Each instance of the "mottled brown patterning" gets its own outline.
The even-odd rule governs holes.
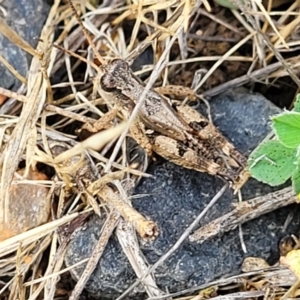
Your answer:
[[[138,119],[131,129],[131,134],[141,146],[145,148],[148,154],[152,154],[152,150],[164,158],[184,167],[217,176],[228,181],[235,190],[239,189],[248,178],[248,174],[245,169],[246,163],[246,158],[240,153],[235,148],[218,130],[214,125],[203,116],[189,106],[177,106],[173,107],[168,98],[163,97],[154,90],[149,90],[139,112]],[[144,90],[144,85],[131,71],[127,63],[123,60],[119,59],[115,59],[105,66],[104,73],[100,80],[101,90],[101,95],[105,100],[114,101],[117,106],[129,115],[139,100]]]

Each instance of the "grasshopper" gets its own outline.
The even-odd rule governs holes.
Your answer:
[[[200,172],[205,172],[219,177],[229,182],[235,190],[239,189],[248,177],[245,170],[246,162],[246,158],[240,153],[235,148],[218,130],[215,126],[199,113],[188,105],[179,106],[175,106],[170,103],[168,99],[159,94],[155,90],[150,90],[147,95],[142,105],[139,113],[137,122],[131,127],[131,134],[136,141],[150,154],[154,151],[159,155],[174,163],[189,169],[193,169]],[[101,96],[105,99],[114,99],[116,105],[129,114],[138,103],[145,86],[131,71],[128,64],[123,59],[114,59],[104,67],[104,71],[100,80],[101,92]]]
[[[204,172],[221,178],[228,182],[235,191],[241,188],[249,176],[246,168],[246,158],[240,153],[235,148],[210,121],[188,105],[176,106],[171,103],[169,99],[161,95],[152,89],[148,93],[141,105],[139,113],[136,120],[130,129],[131,136],[144,148],[146,152],[150,155],[154,152],[166,159],[178,165],[201,172]],[[114,59],[108,63],[104,63],[101,57],[99,59],[102,63],[100,81],[100,88],[99,92],[103,99],[109,103],[113,102],[123,113],[128,119],[135,106],[138,104],[145,87],[144,83],[134,75],[126,61],[122,59]],[[81,22],[79,18],[77,19],[92,47],[95,48],[87,32]],[[99,54],[94,51],[98,58]]]

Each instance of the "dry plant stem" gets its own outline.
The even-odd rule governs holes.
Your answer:
[[[24,246],[32,243],[36,241],[57,229],[60,226],[65,224],[69,222],[75,218],[80,214],[78,213],[72,213],[74,214],[67,215],[59,219],[40,226],[27,231],[23,233],[16,236],[10,238],[0,243],[0,258],[5,256],[17,250],[20,243]]]
[[[16,92],[11,91],[4,88],[0,87],[0,94],[1,94],[9,98],[13,98],[19,101],[24,102],[28,101],[27,97],[24,96],[16,93]]]
[[[19,275],[14,270],[13,275],[7,275],[9,276],[13,276],[12,280],[9,284],[11,290],[10,299],[12,300],[17,299],[16,295],[14,294],[16,290],[15,286],[18,285],[20,280],[24,280],[26,275],[28,271],[35,267],[40,261],[42,255],[45,250],[51,242],[52,236],[51,234],[40,240],[39,243],[34,242],[24,249],[23,245],[20,242],[19,247],[22,245],[22,252],[19,258],[23,260],[19,267],[19,270],[17,265],[15,269],[18,269]],[[25,257],[30,258],[30,262],[25,262]],[[13,259],[13,265],[16,261],[16,257],[12,257]],[[2,295],[3,289],[0,291],[0,295]],[[21,285],[25,288],[23,281]]]
[[[120,244],[130,263],[136,274],[139,279],[148,271],[149,265],[145,262],[146,260],[140,248],[136,235],[135,231],[132,225],[120,219],[117,229],[116,233]],[[153,274],[149,274],[141,281],[149,297],[160,296],[164,294],[157,286],[154,278]]]
[[[283,37],[277,29],[275,25],[269,15],[262,3],[260,1],[254,0],[254,2],[259,8],[264,15],[264,16],[276,34],[277,37],[283,45],[287,48],[289,48],[288,47]],[[256,24],[257,28],[259,25],[258,21]],[[264,33],[263,31],[260,32]]]
[[[147,273],[145,274],[133,284],[119,297],[118,296],[117,300],[125,299],[123,298],[133,289],[145,279],[145,277],[155,270],[155,269],[170,257],[179,247],[190,234],[204,216],[208,211],[219,199],[224,193],[227,188],[228,188],[228,184],[225,184],[222,188],[212,199],[204,209],[184,232],[174,245],[173,245],[171,249],[170,249],[153,265],[149,268]]]
[[[75,29],[68,35],[70,29],[64,28],[68,32],[64,31],[60,36],[56,42],[60,43],[65,39],[67,39],[68,45],[69,43],[70,50],[74,51],[78,50],[81,45],[83,44],[86,39],[86,38],[82,33],[80,26],[79,27]],[[101,6],[97,8],[97,14],[89,17],[89,22],[92,23],[95,28],[97,28],[106,21],[106,20],[109,16],[109,14],[107,11],[107,7],[110,11],[109,12],[113,12],[114,8],[111,6],[115,6],[117,1],[106,1],[106,3],[103,2]],[[64,52],[62,52],[58,54],[57,59],[53,67],[52,73],[54,73],[63,65],[64,61]]]
[[[127,175],[132,169],[129,167],[124,167],[122,170],[118,171],[114,171],[113,173],[109,173],[103,176],[99,179],[95,181],[90,185],[87,187],[87,191],[91,194],[93,195],[97,194],[99,190],[103,188],[104,185],[111,182],[115,180],[122,180],[126,174]],[[145,174],[141,172],[140,172],[139,176],[141,176],[150,177]]]
[[[33,56],[37,56],[38,59],[42,59],[41,55],[36,52],[35,49],[24,40],[12,29],[8,26],[2,18],[0,20],[0,30],[3,35],[8,38],[11,42],[15,44],[22,49]]]
[[[217,235],[219,235],[234,229],[239,225],[282,207],[289,205],[297,201],[297,197],[296,197],[292,188],[288,187],[279,191],[267,194],[267,195],[258,197],[247,201],[239,202],[232,211],[202,227],[193,233],[188,239],[192,242],[202,243],[205,241]]]
[[[18,164],[29,139],[36,129],[35,130],[36,123],[39,117],[46,99],[46,82],[42,70],[42,65],[46,64],[44,68],[47,68],[47,64],[50,53],[48,46],[44,45],[40,42],[37,49],[44,49],[44,57],[42,62],[35,57],[33,58],[28,79],[28,91],[26,97],[29,99],[24,104],[19,121],[14,129],[9,141],[5,148],[1,158],[2,171],[1,178],[0,201],[0,220],[7,220],[8,205],[9,199],[9,187]],[[48,27],[46,25],[42,33],[42,37],[49,37]],[[10,160],[12,156],[14,159]]]
[[[284,294],[282,298],[280,298],[280,300],[295,299],[294,297],[294,293],[296,292],[300,285],[300,279],[297,279],[297,280],[293,286]]]
[[[64,261],[65,253],[67,250],[67,246],[71,239],[73,234],[77,231],[81,229],[89,213],[79,215],[76,219],[71,221],[68,225],[62,228],[58,228],[57,232],[61,232],[60,239],[60,244],[57,250],[58,240],[58,236],[60,235],[56,233],[53,238],[48,261],[48,266],[46,271],[44,275],[44,280],[42,280],[39,286],[32,295],[29,300],[34,300],[38,297],[40,292],[44,289],[44,295],[45,299],[54,299],[55,294],[56,290],[56,284],[59,280],[59,272],[61,268]]]
[[[190,288],[179,292],[174,293],[164,296],[148,298],[147,300],[160,300],[164,299],[168,297],[177,297],[181,295],[184,295],[195,292],[199,292],[199,290],[203,290],[210,287],[218,287],[218,286],[229,289],[233,287],[243,287],[244,283],[249,281],[249,276],[255,276],[256,280],[261,279],[268,282],[270,278],[280,277],[281,278],[287,278],[284,283],[288,286],[294,284],[294,279],[292,271],[286,268],[271,267],[267,269],[253,271],[236,275],[231,276],[227,278],[222,278],[199,286]],[[226,296],[215,297],[211,299],[229,300],[252,299],[251,296],[253,292],[255,292],[252,297],[264,296],[266,292],[263,290],[261,291],[249,291],[248,297],[242,298],[238,296],[242,293],[236,293],[237,297],[231,298],[232,293],[229,298]],[[279,286],[275,283],[275,287]],[[255,294],[256,292],[261,294]]]
[[[109,187],[106,185],[98,192],[98,196],[109,206],[117,211],[125,220],[133,225],[139,234],[143,239],[152,239],[157,235],[158,231],[157,225],[153,222],[148,220],[139,213],[132,207],[125,203],[121,198],[120,194],[116,193]]]
[[[101,132],[95,134],[81,142],[76,144],[75,146],[71,148],[60,154],[54,158],[54,163],[59,163],[72,157],[79,154],[83,154],[85,149],[90,149],[97,150],[97,151],[113,139],[120,135],[120,134],[124,129],[127,123],[121,123],[116,126]]]
[[[56,106],[58,106],[65,103],[66,102],[67,102],[71,101],[75,99],[75,95],[71,94],[68,95],[62,98],[55,100],[53,104]],[[87,89],[81,92],[84,96],[86,96],[90,94],[92,89],[93,88],[87,88]]]
[[[79,49],[79,47],[83,44],[86,39],[84,35],[82,35],[82,31],[80,27],[77,27],[66,39],[68,40],[69,48],[71,51],[75,51]],[[64,63],[64,53],[62,52],[58,54],[56,61],[53,67],[52,73],[54,74]],[[94,26],[98,27],[107,19],[108,15],[104,15],[100,16],[96,15],[98,16],[92,16],[90,21],[94,24]],[[57,43],[58,43],[62,41],[57,41]]]
[[[90,276],[96,268],[97,264],[101,257],[111,235],[119,220],[119,214],[115,212],[111,212],[101,229],[100,237],[86,266],[81,276],[71,294],[68,300],[74,300],[78,299],[88,280]]]
[[[1,55],[0,56],[0,61],[12,74],[24,84],[28,84],[27,83],[26,77],[25,79],[8,61]]]
[[[101,214],[99,205],[95,198],[89,193],[87,192],[89,191],[85,190],[81,193],[85,196],[86,200],[86,202],[89,203],[89,204],[93,209],[96,214],[100,217],[101,217]]]
[[[238,29],[234,27],[230,24],[225,22],[221,19],[212,14],[201,8],[198,9],[198,10],[201,15],[203,15],[209,18],[213,21],[222,25],[225,27],[241,36],[244,34]],[[189,35],[188,36],[189,38]]]
[[[56,106],[50,104],[46,104],[44,108],[47,111],[53,112],[60,115],[64,116],[70,119],[76,120],[84,123],[88,123],[93,124],[97,122],[97,120],[95,119],[80,115],[71,111],[60,108]],[[0,92],[1,94],[1,89]]]
[[[38,286],[28,300],[35,300],[39,297],[40,293],[44,290],[45,299],[54,299],[54,296],[56,288],[56,284],[58,277],[57,272],[61,269],[63,262],[66,250],[67,245],[71,238],[71,233],[60,245],[56,250],[57,244],[57,235],[55,235],[52,241],[51,249],[47,268],[45,272],[44,277],[51,276],[45,280],[41,281],[40,285]]]
[[[243,235],[242,226],[241,224],[238,225],[239,233],[240,241],[242,249],[245,254],[247,253],[247,249],[245,244]],[[238,195],[239,205],[242,201],[242,197],[241,190],[238,191]]]
[[[140,248],[140,246],[136,236],[136,232],[134,227],[131,223],[124,221],[126,220],[121,219],[118,225],[116,233],[120,244],[124,252],[130,263],[138,278],[141,278],[148,271],[149,265]],[[142,282],[145,289],[149,297],[165,294],[157,287],[153,274],[149,274]],[[133,188],[135,183],[139,178],[135,178],[132,182],[127,184],[123,187],[119,180],[115,180],[114,183],[118,189],[123,201],[130,205],[130,202],[127,195]],[[145,163],[147,164],[147,160]]]
[[[93,207],[95,212],[100,215],[99,207],[92,195],[98,194],[101,198],[105,200],[108,205],[115,209],[127,220],[132,223],[140,234],[142,238],[154,238],[157,234],[157,227],[155,223],[147,220],[129,205],[123,202],[119,195],[115,193],[107,186],[105,184],[112,181],[116,177],[123,177],[124,173],[131,171],[130,168],[125,168],[121,171],[112,173],[105,176],[99,179],[98,181],[96,177],[92,180],[96,180],[87,188],[86,193],[89,201]],[[58,155],[55,159],[57,160],[61,160],[59,157],[62,155],[69,157],[69,153],[76,155],[73,148]],[[87,171],[88,173],[93,174],[93,172],[86,163],[86,166],[82,166],[82,169]],[[113,137],[109,134],[109,138]],[[140,175],[143,174],[139,171]]]
[[[173,44],[179,35],[181,28],[179,28],[172,38],[162,54],[153,71],[145,88],[142,93],[138,103],[135,107],[129,119],[128,124],[126,128],[120,137],[110,158],[108,163],[105,168],[105,172],[109,171],[112,165],[112,164],[115,160],[118,153],[131,125],[132,125],[140,110],[147,96],[147,94],[153,85],[164,67],[164,62]]]

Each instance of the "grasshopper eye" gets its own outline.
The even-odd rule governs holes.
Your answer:
[[[101,77],[100,82],[101,88],[105,91],[110,92],[115,89],[116,89],[116,83],[115,79],[112,76],[105,74]]]

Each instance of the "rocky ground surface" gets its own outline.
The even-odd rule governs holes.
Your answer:
[[[244,239],[247,250],[246,255],[242,250],[238,230],[231,231],[224,235],[205,242],[200,245],[186,241],[155,273],[158,285],[163,290],[172,292],[195,286],[232,273],[239,272],[243,259],[249,256],[261,257],[273,264],[278,258],[278,243],[281,237],[287,233],[282,231],[285,219],[292,208],[288,207],[273,212],[247,223],[242,226]],[[155,177],[142,180],[136,189],[135,194],[149,195],[134,200],[133,205],[140,212],[155,221],[159,225],[160,233],[155,242],[141,245],[142,251],[150,264],[155,263],[177,240],[188,226],[223,185],[221,180],[212,176],[183,168],[161,160],[150,165],[148,172]],[[246,90],[230,91],[211,100],[210,104],[213,121],[236,147],[245,154],[249,154],[270,131],[269,122],[269,116],[278,113],[278,109],[261,95],[253,94]],[[100,299],[104,297],[113,298],[117,296],[135,281],[136,277],[116,238],[112,237],[105,253],[88,283],[86,289]],[[85,258],[89,257],[99,236],[101,224],[101,220],[93,216],[87,223],[84,230],[77,233],[69,245],[65,261],[68,266],[76,263]],[[227,191],[205,217],[200,225],[204,224],[228,212],[232,208],[231,204],[236,201],[231,191]],[[243,189],[243,195],[245,200],[271,191],[270,187],[261,184],[251,179]],[[300,221],[298,216],[288,228],[288,233],[296,232]],[[73,271],[73,277],[77,279],[84,266]],[[137,290],[133,293],[137,299],[142,299]],[[200,111],[205,112],[205,107],[201,107]]]

